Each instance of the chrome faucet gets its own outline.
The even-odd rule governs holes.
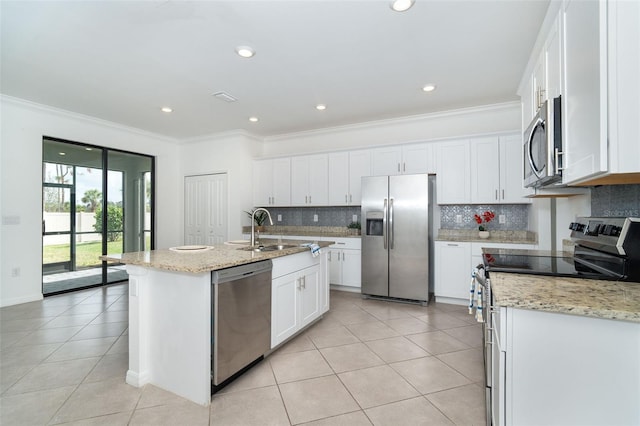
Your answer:
[[[270,214],[268,210],[264,208],[257,208],[252,212],[251,219],[251,247],[255,247],[255,220],[254,220],[256,212],[261,211],[265,211],[268,216],[271,225],[273,226],[273,222]]]

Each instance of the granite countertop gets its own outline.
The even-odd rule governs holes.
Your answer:
[[[587,316],[605,319],[623,320],[640,323],[640,283],[574,278],[491,272],[491,283],[495,304],[501,306]]]
[[[260,235],[279,235],[321,237],[332,238],[360,238],[361,236],[359,232],[360,230],[349,229],[345,227],[317,226],[291,226],[276,225],[272,226],[263,226],[264,230],[260,232]],[[251,226],[243,226],[242,229],[244,234],[250,234],[251,230]]]
[[[529,231],[520,231],[516,230],[512,231],[490,231],[490,237],[486,239],[480,238],[477,230],[471,230],[465,229],[461,230],[455,229],[439,229],[435,241],[468,242],[497,243],[514,244],[530,244],[535,245],[538,243],[536,233]]]
[[[296,240],[271,240],[263,238],[260,242],[265,245],[280,244],[286,244],[295,245],[295,247],[280,250],[264,252],[255,252],[248,250],[242,250],[248,245],[228,244],[217,245],[207,251],[179,252],[167,249],[107,255],[100,258],[104,260],[177,272],[200,273],[246,264],[303,252],[311,250],[307,247],[302,247],[303,242]],[[331,245],[332,241],[316,242],[321,247],[327,247]]]

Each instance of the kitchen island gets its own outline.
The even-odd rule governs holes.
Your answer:
[[[561,425],[596,424],[621,425],[640,424],[640,283],[509,273],[491,272],[491,282],[495,308],[491,329],[492,365],[491,372],[495,399],[492,405],[494,424],[534,424]]]
[[[284,306],[284,300],[296,302],[299,298],[274,287],[272,291],[272,329],[291,317],[286,312],[293,312],[294,327],[287,326],[287,333],[278,333],[282,338],[275,344],[272,338],[271,349],[311,323],[329,309],[327,261],[325,252],[314,258],[309,248],[301,246],[301,241],[291,242],[281,241],[292,246],[279,250],[256,252],[248,249],[246,245],[222,245],[195,250],[157,250],[104,256],[103,260],[125,263],[129,277],[129,366],[125,382],[137,387],[150,383],[200,404],[209,405],[211,400],[212,292],[212,271],[272,259],[274,276],[292,276],[298,271],[314,268],[317,285],[313,286],[314,295],[305,299],[315,308],[306,314],[304,323],[298,321],[297,306]],[[301,286],[283,287],[288,291],[302,291]],[[320,242],[320,247],[327,247],[332,242]],[[279,241],[262,241],[266,244],[280,244]]]

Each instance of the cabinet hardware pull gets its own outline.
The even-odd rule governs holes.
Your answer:
[[[349,202],[348,201],[347,194],[345,194],[345,203]]]
[[[311,196],[309,196],[309,203],[311,204],[312,203],[311,198]]]
[[[506,190],[502,189],[502,199],[505,199],[505,191]]]
[[[345,254],[343,251],[342,256],[342,260],[345,261]]]
[[[498,197],[498,191],[496,188],[495,193],[495,198],[497,201]]]
[[[403,162],[403,172],[406,172],[406,162]]]
[[[329,251],[328,256],[328,261],[330,261],[331,263],[332,259],[332,253],[333,252]]]
[[[456,247],[460,245],[456,244],[449,243],[446,245],[451,246],[456,246]]]
[[[400,172],[400,163],[398,163],[397,166],[397,171]]]
[[[349,202],[352,202],[352,196],[350,193],[349,198]]]

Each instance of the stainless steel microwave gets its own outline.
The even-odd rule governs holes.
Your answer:
[[[539,109],[533,120],[524,133],[523,157],[524,163],[524,186],[538,188],[558,182],[562,179],[562,166],[561,162],[562,148],[561,103],[561,96],[551,100],[547,100]]]

